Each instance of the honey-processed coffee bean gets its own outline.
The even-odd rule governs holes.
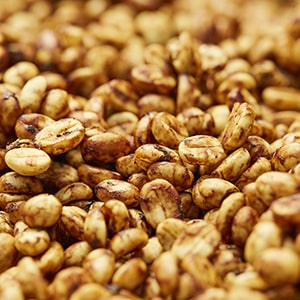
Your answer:
[[[20,139],[33,139],[36,134],[43,128],[48,125],[55,122],[53,119],[45,115],[38,113],[30,113],[28,114],[22,114],[17,120],[15,124],[15,130],[16,136]]]
[[[50,89],[46,94],[42,101],[40,109],[40,113],[53,119],[56,120],[66,117],[69,111],[68,100],[68,94],[65,90],[61,89]]]
[[[181,218],[182,214],[180,207],[180,198],[178,193],[174,186],[170,183],[164,179],[154,179],[143,186],[140,192],[140,202],[141,208],[143,212],[148,223],[154,228],[155,228],[163,221],[168,218],[174,217]]]
[[[104,132],[102,133],[96,134],[83,141],[81,148],[81,152],[83,157],[86,162],[94,164],[102,164],[114,162],[118,158],[125,155],[129,154],[131,150],[130,143],[124,134],[109,132]]]
[[[19,104],[17,95],[14,93],[7,90],[1,93],[0,91],[0,112],[1,116],[0,125],[2,129],[5,134],[11,135],[15,132],[14,131],[15,124],[19,117],[23,112]]]
[[[27,81],[31,78],[38,75],[39,71],[37,66],[34,63],[26,61],[21,61],[17,63],[16,63],[6,70],[3,76],[3,82],[11,84],[20,87],[22,87],[25,83]]]
[[[130,207],[134,207],[138,205],[140,201],[139,196],[139,191],[137,187],[125,181],[120,180],[116,179],[108,179],[100,182],[95,186],[95,194],[97,198],[101,201],[105,202],[113,199],[122,201],[125,205]]]
[[[222,145],[226,151],[234,150],[241,146],[245,142],[249,136],[255,119],[255,113],[252,107],[246,103],[235,103],[231,112],[227,123],[224,129],[221,133],[219,139],[221,141]]]
[[[180,162],[180,158],[177,152],[174,150],[168,147],[157,144],[145,144],[140,146],[135,150],[134,157],[136,163],[141,169],[146,171],[150,166],[152,164],[156,162],[161,161]]]
[[[171,250],[179,259],[183,259],[186,255],[196,253],[200,253],[204,257],[210,257],[214,253],[221,241],[221,235],[214,225],[204,220],[195,220],[194,223],[192,219],[190,224],[189,222],[186,227],[181,232],[178,237],[174,242],[171,248]]]
[[[49,297],[48,290],[48,285],[47,280],[43,276],[37,264],[32,257],[28,256],[23,256],[18,262],[16,266],[16,271],[15,278],[20,284],[22,288],[23,293],[25,296],[25,298],[46,299]],[[38,284],[34,284],[36,285],[31,284],[31,280],[32,280]]]
[[[25,176],[33,176],[38,175],[47,171],[50,166],[52,161],[48,154],[42,150],[37,149],[33,148],[17,148],[10,150],[6,153],[5,157],[5,161],[8,166],[14,171],[19,174]]]
[[[272,202],[270,206],[270,210],[272,211],[275,220],[283,224],[299,224],[300,220],[299,214],[300,204],[300,194],[297,193],[290,196],[283,197],[276,200]]]
[[[179,272],[179,266],[178,259],[174,253],[170,251],[165,251],[158,256],[154,261],[152,265],[153,273],[157,280],[160,287],[161,293],[164,296],[168,295],[173,294],[176,288],[178,280]],[[166,268],[163,266],[169,266]]]
[[[115,234],[110,241],[109,246],[109,248],[114,254],[117,259],[134,251],[138,250],[147,244],[148,240],[148,236],[146,232],[144,230],[137,228],[129,228],[121,231]]]
[[[24,176],[19,174],[15,172],[7,172],[0,177],[0,192],[4,193],[21,194],[29,194],[29,195],[41,193],[43,190],[43,186],[40,180],[33,176]]]
[[[34,139],[34,143],[36,147],[43,150],[50,155],[57,155],[65,153],[79,145],[82,140],[84,136],[84,128],[82,124],[77,120],[70,118],[64,118],[66,119],[61,119],[45,127],[37,133]]]
[[[50,244],[48,249],[43,253],[39,256],[35,257],[35,259],[36,263],[43,274],[53,274],[59,270],[62,266],[64,262],[64,250],[61,244],[56,241],[52,241]]]
[[[91,188],[86,184],[82,182],[75,182],[67,185],[62,188],[55,193],[55,197],[59,199],[62,204],[66,204],[72,202],[72,201],[85,200],[91,200],[93,197],[93,192]]]
[[[150,180],[157,179],[161,178],[166,180],[173,184],[173,185],[178,191],[182,191],[187,189],[192,186],[194,180],[194,176],[192,172],[187,168],[179,163],[173,162],[157,162],[152,164],[147,171],[147,175]]]
[[[90,210],[89,210],[84,221],[84,225],[83,229],[84,233],[84,239],[94,248],[98,248],[105,247],[107,240],[107,227],[105,221],[105,217],[100,208],[94,208]]]
[[[15,262],[17,258],[17,250],[15,247],[15,239],[11,234],[2,232],[0,234],[0,242],[2,250],[3,251],[1,256],[0,265],[0,271],[2,272],[11,267],[12,267]]]
[[[255,269],[270,286],[277,286],[282,284],[298,282],[300,275],[300,259],[298,254],[292,250],[287,248],[270,248],[262,251],[259,256],[257,256],[253,264]],[[275,268],[277,272],[273,272]]]
[[[74,266],[65,269],[61,269],[57,274],[56,272],[54,279],[48,287],[49,292],[52,298],[57,297],[61,299],[69,299],[74,290],[79,287],[86,283],[92,282],[91,278],[88,274],[86,270],[81,267]]]
[[[257,198],[261,199],[266,205],[270,205],[273,201],[281,197],[292,195],[299,192],[300,187],[299,182],[300,184],[300,179],[293,175],[285,172],[274,171],[270,171],[263,174],[258,177],[255,182],[256,192]]]
[[[182,140],[179,145],[178,149],[180,157],[183,161],[191,164],[211,166],[209,165],[215,165],[222,161],[226,156],[225,152],[222,145],[218,139],[214,137],[206,135],[196,135],[194,136],[188,137]]]
[[[107,284],[111,279],[113,275],[115,267],[115,257],[113,252],[107,249],[103,248],[95,249],[88,253],[83,262],[83,267],[86,271],[91,277],[94,281],[100,284]]]
[[[287,110],[294,110],[299,111],[300,108],[297,101],[295,101],[299,96],[300,92],[299,90],[294,88],[288,87],[274,87],[271,86],[264,89],[262,95],[263,101],[269,106],[276,109]]]
[[[147,266],[145,262],[140,258],[131,258],[118,268],[114,274],[112,279],[112,283],[117,285],[128,290],[134,290],[140,285],[141,285],[145,278],[147,274]]]
[[[165,112],[160,112],[155,115],[153,119],[151,128],[154,138],[162,145],[172,148],[176,148],[183,138],[185,138],[188,136],[188,132],[184,124],[182,123],[172,115]]]
[[[55,225],[59,219],[61,215],[62,209],[62,204],[56,196],[49,194],[39,194],[27,200],[23,206],[21,214],[23,215],[24,220],[29,226],[34,227],[49,227]]]
[[[129,212],[124,202],[123,202],[119,200],[113,199],[105,202],[104,203],[100,209],[104,216],[107,226],[108,231],[112,233],[116,233],[124,229],[129,227],[130,217]]]
[[[17,233],[15,237],[15,246],[18,251],[24,255],[35,256],[40,254],[44,252],[49,247],[50,243],[50,237],[48,233],[44,230],[31,228],[29,228],[21,232]]]
[[[229,181],[219,178],[213,178],[201,179],[200,177],[194,185],[192,190],[193,200],[196,205],[200,208],[205,210],[209,210],[213,208],[217,208],[220,207],[222,202],[226,196],[232,193],[239,191],[237,187]]]
[[[69,234],[73,237],[79,240],[84,240],[84,223],[87,215],[86,211],[78,207],[74,206],[63,206],[60,220],[61,224],[63,227],[67,232]]]
[[[25,84],[20,92],[19,101],[20,106],[24,113],[36,113],[39,111],[43,98],[44,94],[46,91],[47,87],[47,83],[46,79],[42,76],[38,75],[29,79]]]
[[[83,261],[89,252],[90,252],[94,249],[85,241],[77,241],[72,244],[64,250],[64,259],[63,266],[66,268],[72,266],[82,266]]]

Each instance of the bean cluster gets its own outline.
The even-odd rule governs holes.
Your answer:
[[[0,4],[0,299],[11,300],[81,300],[122,299],[181,300],[295,300],[300,296],[300,1],[258,0],[250,1],[140,0],[11,0]]]

